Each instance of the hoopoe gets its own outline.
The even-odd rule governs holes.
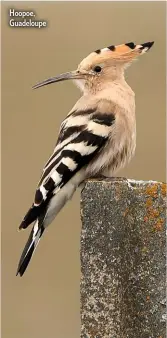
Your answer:
[[[124,76],[124,70],[130,63],[140,55],[148,51],[152,46],[154,42],[149,42],[138,45],[132,42],[116,46],[113,45],[103,49],[99,49],[85,57],[75,71],[68,72],[46,80],[35,85],[33,89],[57,82],[72,79],[81,90],[83,94],[63,121],[61,125],[57,142],[52,155],[49,159],[44,168],[35,195],[34,202],[21,223],[19,229],[25,229],[33,222],[35,222],[19,262],[17,274],[23,275],[46,227],[50,224],[68,200],[71,198],[77,187],[83,183],[85,179],[97,176],[112,176],[130,160],[134,154],[136,145],[135,97],[135,94],[126,82]]]

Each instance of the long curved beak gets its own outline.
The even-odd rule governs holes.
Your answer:
[[[31,88],[36,89],[43,86],[57,82],[64,81],[64,80],[77,79],[81,79],[85,77],[83,76],[87,74],[83,74],[76,70],[74,71],[72,71],[61,74],[55,77],[50,78],[43,81],[39,83],[38,83]]]

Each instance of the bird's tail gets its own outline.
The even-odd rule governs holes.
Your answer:
[[[27,268],[29,263],[36,248],[45,229],[43,225],[38,218],[35,223],[31,231],[30,235],[22,253],[18,266],[17,272],[16,275],[20,274],[20,276],[22,276]]]

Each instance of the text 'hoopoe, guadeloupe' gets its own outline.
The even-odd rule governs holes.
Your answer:
[[[87,56],[79,65],[76,71],[68,72],[46,80],[32,87],[37,88],[53,83],[64,80],[73,79],[79,87],[83,94],[63,121],[61,125],[57,142],[52,155],[49,159],[45,166],[36,191],[34,201],[31,207],[25,216],[19,228],[24,229],[34,222],[30,235],[22,254],[19,263],[17,272],[21,277],[26,269],[37,245],[46,228],[53,220],[65,204],[72,196],[76,189],[85,179],[96,176],[112,176],[130,160],[134,154],[136,145],[135,97],[134,93],[125,80],[124,75],[124,71],[127,66],[140,55],[149,50],[154,42],[149,42],[137,45],[132,42],[116,46],[113,45],[103,49],[99,49]]]

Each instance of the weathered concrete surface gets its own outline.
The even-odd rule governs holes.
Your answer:
[[[81,196],[81,215],[82,221],[81,244],[81,338],[165,338],[166,334],[165,281],[166,277],[165,260],[165,251],[166,243],[165,239],[166,199],[166,187],[165,183],[137,181],[116,178],[103,180],[96,179],[87,182]]]

